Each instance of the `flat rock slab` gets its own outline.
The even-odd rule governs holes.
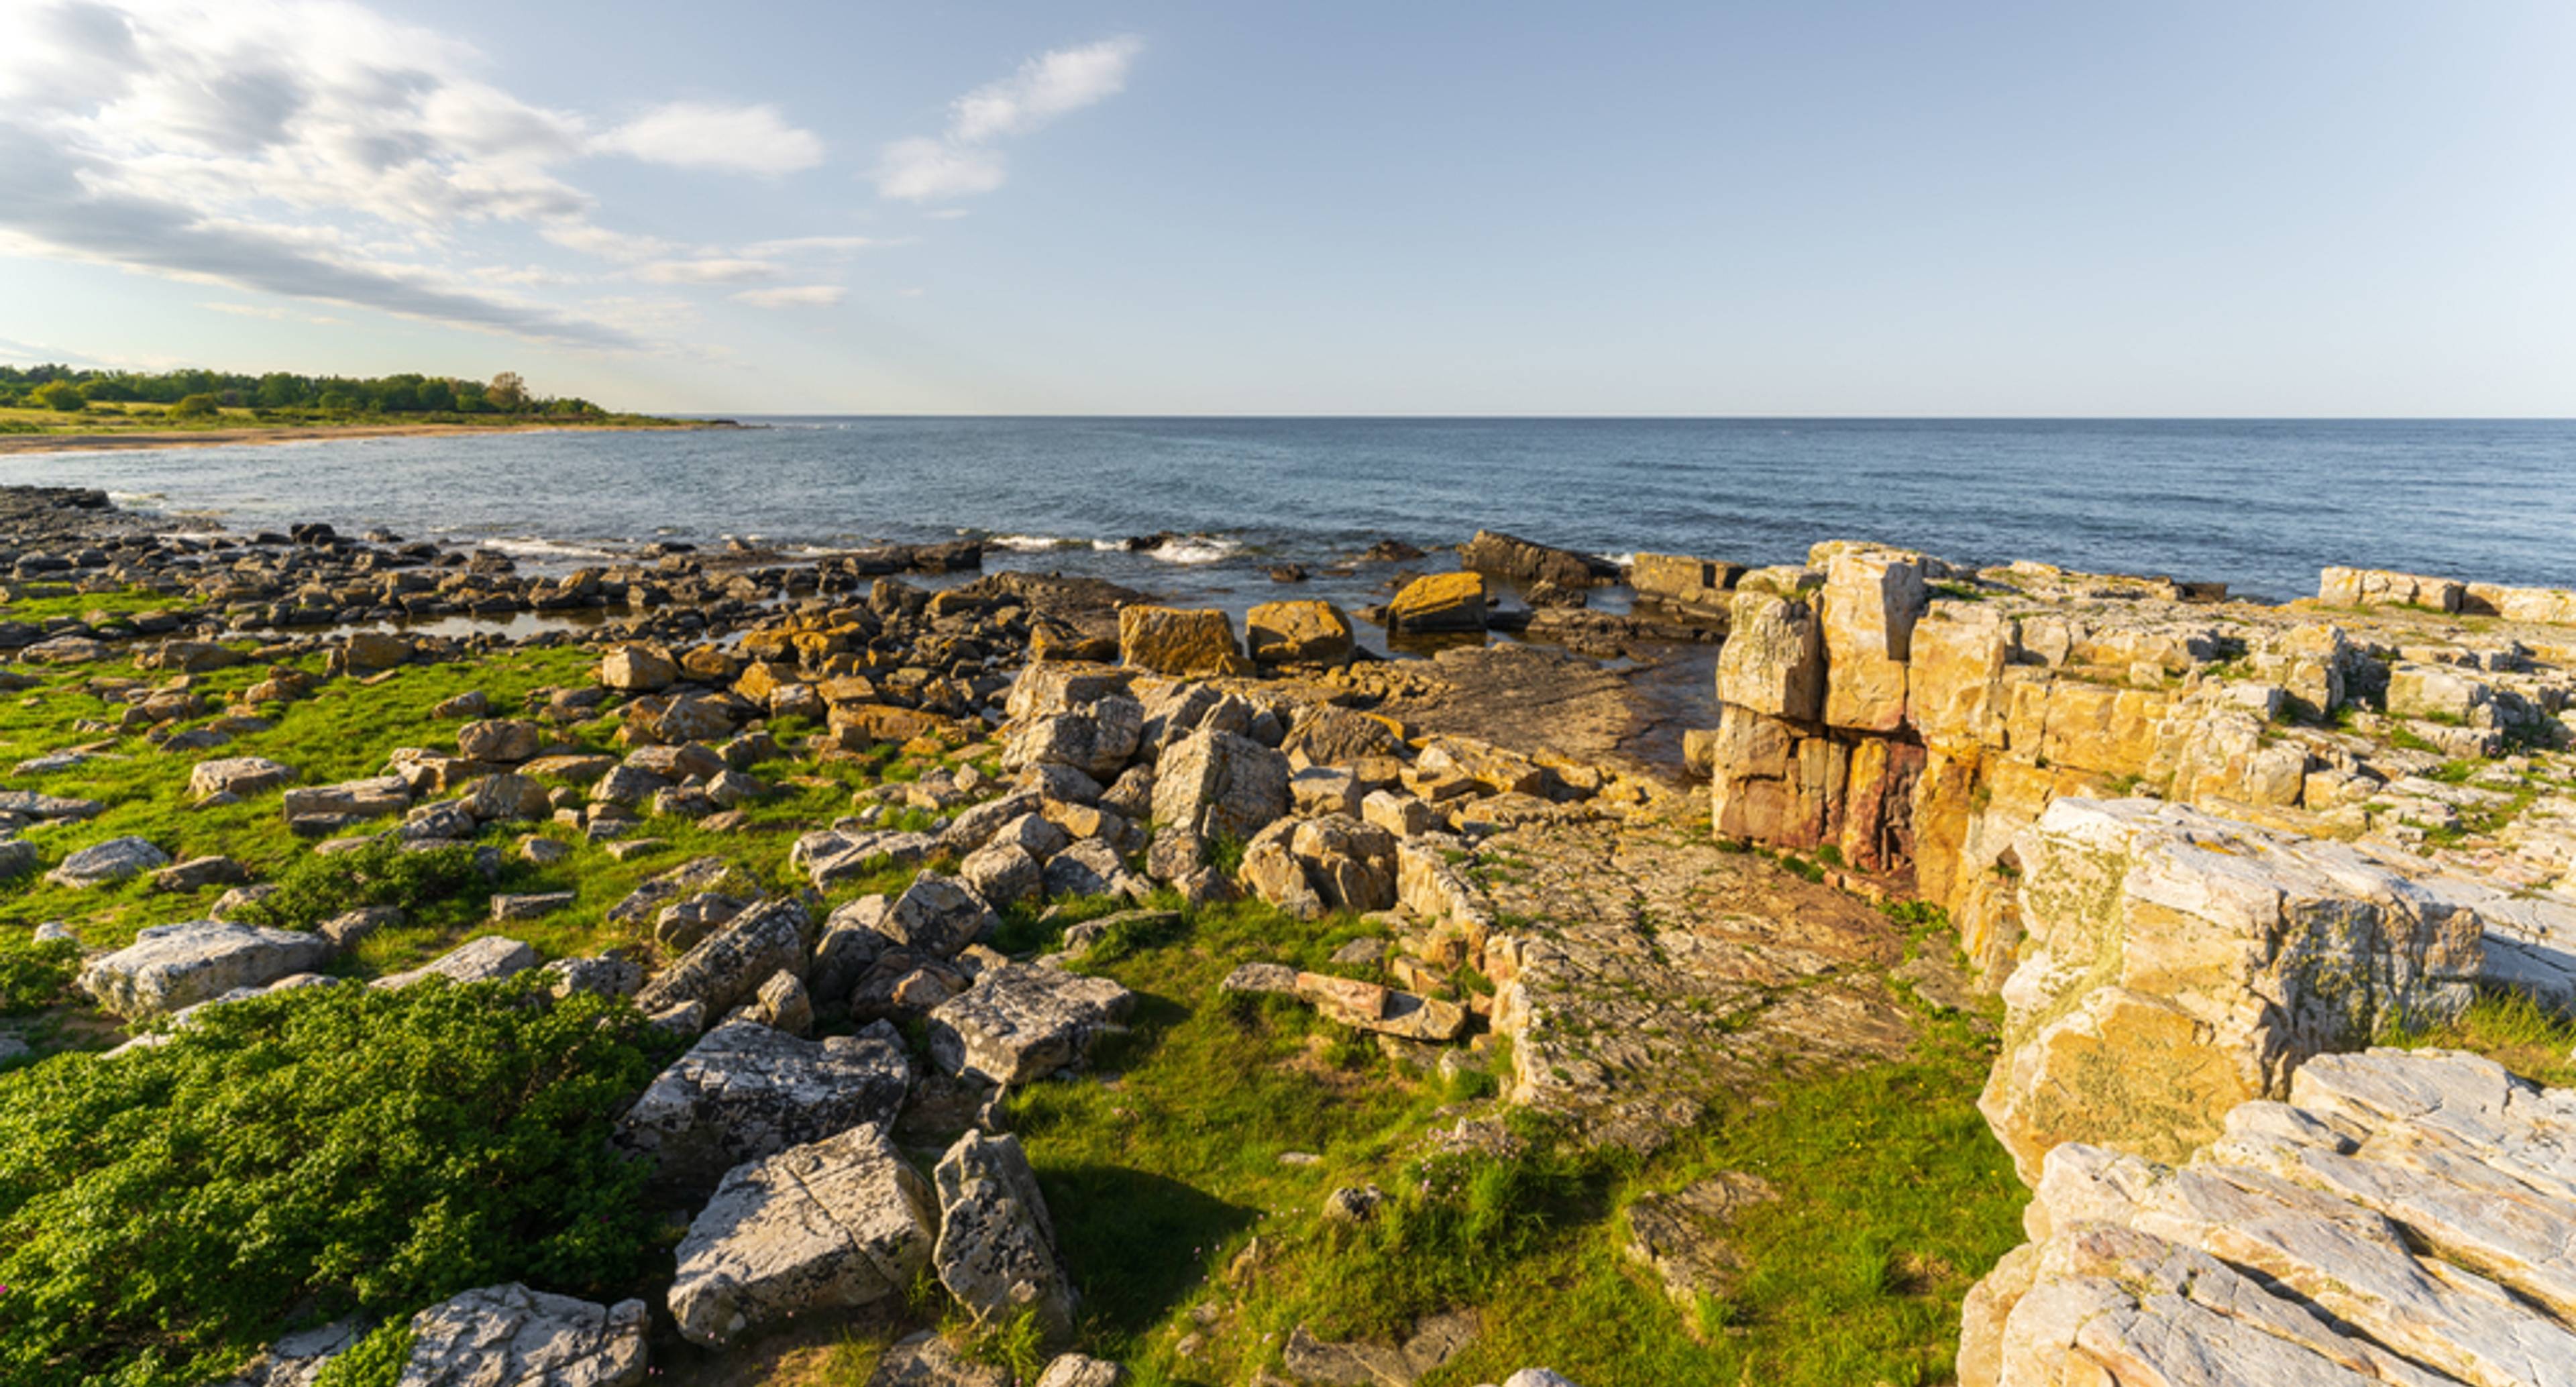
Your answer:
[[[1116,981],[1030,965],[1010,964],[986,969],[969,989],[937,1007],[929,1017],[929,1044],[933,1060],[949,1074],[974,1076],[1005,1085],[1023,1084],[1081,1064],[1098,1038],[1116,1027],[1132,1010],[1135,996]]]
[[[77,851],[66,857],[46,879],[55,885],[72,889],[84,889],[118,882],[171,865],[171,857],[155,845],[138,837],[118,837]]]
[[[1012,1387],[1012,1375],[1004,1369],[964,1357],[935,1332],[923,1332],[900,1341],[884,1352],[865,1387]]]
[[[540,961],[537,950],[523,942],[501,936],[487,936],[470,941],[419,968],[378,978],[373,985],[380,988],[397,988],[434,978],[443,978],[459,984],[494,980],[536,967]]]
[[[262,757],[234,757],[201,762],[191,770],[190,791],[193,798],[202,801],[220,795],[244,796],[291,783],[295,776],[294,769],[282,763]]]
[[[804,936],[810,922],[803,905],[792,899],[757,904],[741,912],[690,949],[677,963],[652,979],[638,996],[637,1005],[649,1014],[694,1001],[704,1004],[710,1015],[721,1015],[751,998],[761,985],[780,970],[802,975],[808,966]]]
[[[646,1377],[648,1314],[644,1301],[631,1299],[609,1306],[536,1291],[516,1282],[472,1290],[419,1312],[412,1318],[413,1349],[397,1380],[397,1387],[633,1387]]]
[[[870,1123],[732,1169],[692,1224],[677,1250],[678,1274],[669,1294],[670,1311],[685,1338],[719,1348],[744,1334],[809,1312],[854,1308],[901,1295],[929,1260],[937,1229],[936,1206],[927,1182],[900,1156],[879,1126]]]
[[[104,806],[97,801],[57,796],[31,791],[0,790],[0,813],[39,820],[82,819],[93,817],[102,811]]]
[[[809,1042],[748,1019],[718,1025],[653,1082],[619,1122],[618,1140],[625,1148],[656,1158],[665,1181],[700,1188],[716,1185],[730,1169],[862,1124],[891,1124],[909,1091],[913,1070],[900,1037],[890,1026],[874,1025],[856,1035]]]
[[[80,974],[80,987],[111,1013],[131,1020],[167,1014],[241,988],[256,988],[321,966],[334,950],[318,935],[209,920],[150,927],[140,932],[132,945],[90,962]]]

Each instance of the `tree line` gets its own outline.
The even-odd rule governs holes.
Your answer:
[[[79,412],[95,406],[141,402],[165,405],[178,415],[212,415],[224,409],[296,414],[598,415],[606,411],[577,396],[540,396],[529,390],[519,373],[503,371],[487,382],[408,373],[369,378],[272,372],[258,375],[190,369],[156,373],[87,370],[46,363],[31,367],[0,365],[0,406]]]

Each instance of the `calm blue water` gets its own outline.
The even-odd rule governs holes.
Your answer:
[[[2241,591],[2281,598],[2312,593],[2320,565],[2350,563],[2524,584],[2576,585],[2576,422],[2476,422],[1327,420],[781,418],[742,432],[535,434],[0,459],[0,479],[99,485],[173,514],[209,511],[240,527],[307,518],[422,537],[610,543],[742,535],[821,545],[988,534],[1080,543],[1025,552],[1009,563],[1105,574],[1169,591],[1262,583],[1260,570],[1286,559],[1319,566],[1390,536],[1431,548],[1488,526],[1603,554],[1669,550],[1757,563],[1795,559],[1815,540],[1866,536],[1977,562],[2029,557],[2078,568],[2225,580]],[[1169,562],[1097,552],[1087,542],[1163,530],[1210,535]]]

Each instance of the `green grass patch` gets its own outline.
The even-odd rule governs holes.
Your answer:
[[[2455,1022],[2399,1025],[2386,1028],[2374,1043],[2404,1049],[2463,1049],[2493,1059],[2515,1074],[2550,1087],[2576,1086],[2576,1020],[2544,1009],[2527,994],[2500,990],[2483,993]]]

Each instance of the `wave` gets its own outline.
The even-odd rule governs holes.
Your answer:
[[[541,559],[592,559],[605,560],[620,557],[615,551],[588,545],[536,538],[494,538],[477,541],[477,547],[492,550],[518,558]]]
[[[1019,552],[1036,552],[1084,547],[1086,542],[1076,538],[1026,534],[999,534],[986,536],[982,541],[986,546]],[[1093,548],[1119,548],[1124,547],[1115,543],[1093,542]]]

